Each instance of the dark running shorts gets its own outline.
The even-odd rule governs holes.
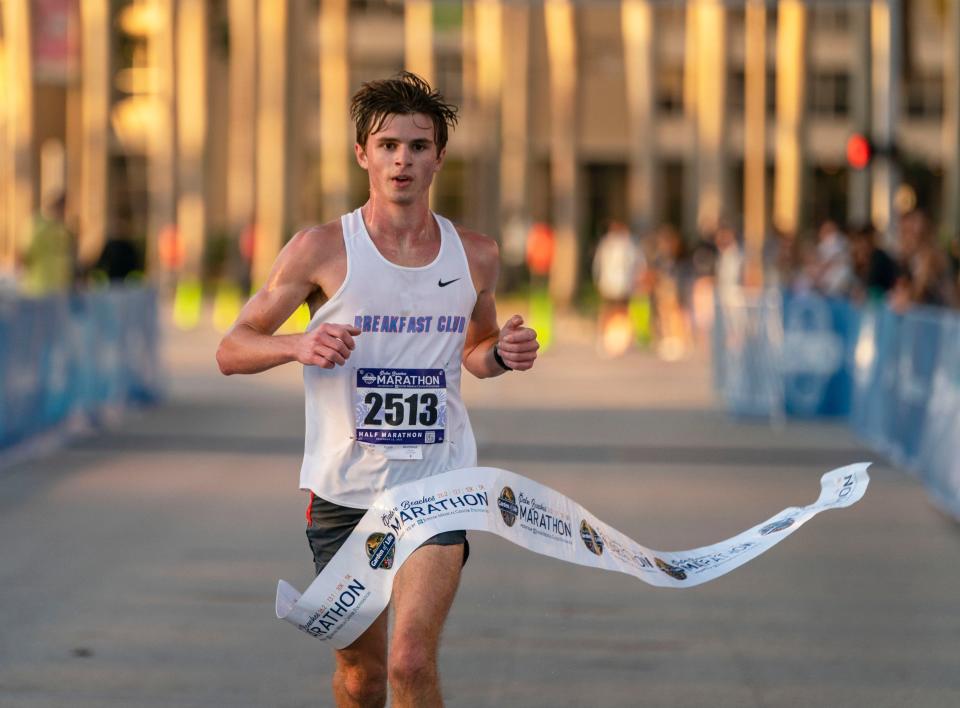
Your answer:
[[[307,527],[306,534],[310,546],[313,553],[315,568],[318,575],[345,541],[366,512],[366,510],[341,506],[321,498],[311,492],[306,514]],[[422,545],[463,545],[463,564],[465,565],[469,555],[469,543],[463,530],[440,533],[425,541]]]

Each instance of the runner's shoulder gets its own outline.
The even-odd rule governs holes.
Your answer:
[[[477,231],[455,224],[456,229],[467,256],[468,261],[472,267],[496,267],[499,263],[499,246],[493,238]]]
[[[286,259],[293,263],[312,266],[320,265],[343,256],[344,251],[341,221],[337,219],[326,223],[310,226],[297,231],[284,248],[284,255]]]

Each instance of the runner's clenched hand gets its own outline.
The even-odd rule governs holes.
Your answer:
[[[536,330],[523,326],[523,318],[519,315],[514,315],[501,328],[497,345],[497,349],[505,364],[514,370],[522,371],[531,369],[536,359],[539,347]]]
[[[356,345],[353,337],[358,335],[362,332],[359,328],[349,325],[330,323],[322,323],[313,330],[303,333],[296,345],[295,352],[297,361],[305,365],[312,365],[327,369],[331,369],[338,365],[344,365]]]

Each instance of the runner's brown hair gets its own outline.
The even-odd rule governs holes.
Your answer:
[[[352,98],[350,112],[356,127],[356,143],[365,147],[368,136],[382,129],[388,117],[392,115],[407,115],[421,113],[430,117],[434,125],[434,139],[438,155],[446,146],[448,139],[448,130],[456,126],[458,118],[458,109],[455,105],[447,103],[442,95],[419,76],[404,70],[392,78],[365,82]]]

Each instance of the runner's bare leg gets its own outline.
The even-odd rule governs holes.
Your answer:
[[[387,676],[386,665],[387,643],[388,610],[384,610],[378,618],[356,641],[346,648],[335,651],[336,666],[333,678],[333,691],[337,707],[342,708],[382,708],[386,702]]]
[[[429,708],[443,706],[437,667],[438,646],[442,629],[456,593],[462,568],[464,545],[433,545],[421,547],[410,556],[398,572],[394,584],[391,604],[395,617],[388,661],[389,680],[394,708],[414,707]]]

